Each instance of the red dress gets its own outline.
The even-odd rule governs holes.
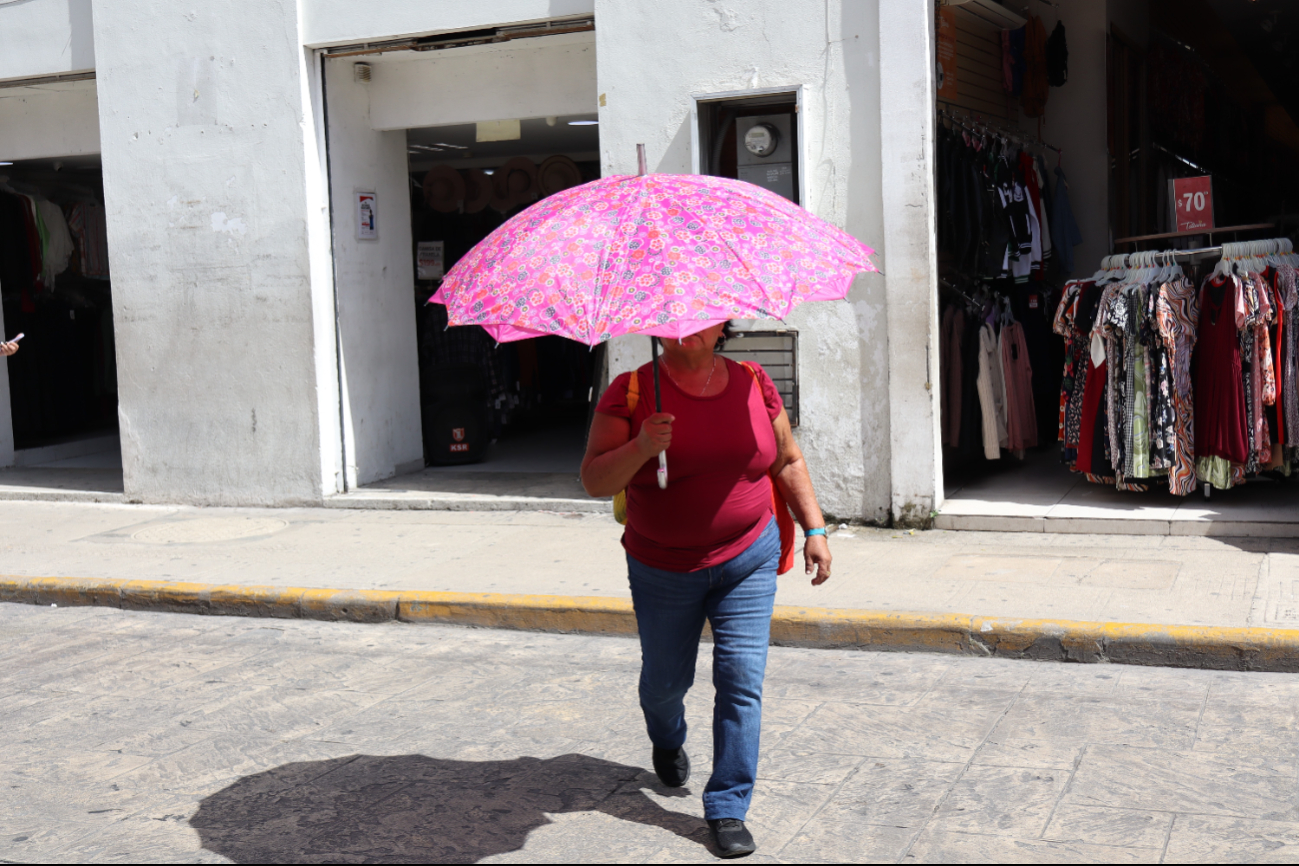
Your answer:
[[[1195,444],[1195,458],[1222,457],[1234,463],[1245,463],[1248,455],[1245,397],[1237,321],[1239,286],[1234,277],[1215,282],[1207,279],[1201,291],[1198,335],[1193,355]]]

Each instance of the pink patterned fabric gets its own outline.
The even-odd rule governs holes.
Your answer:
[[[447,305],[449,325],[481,325],[499,342],[553,334],[592,345],[632,332],[679,339],[729,319],[784,318],[799,302],[844,299],[857,273],[877,270],[868,258],[874,250],[782,197],[746,182],[709,176],[653,174],[642,176],[612,176],[556,193],[510,219],[453,266],[432,300]]]

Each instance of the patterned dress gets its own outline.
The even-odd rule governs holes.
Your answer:
[[[1168,468],[1169,492],[1184,496],[1197,490],[1194,436],[1194,398],[1191,361],[1197,335],[1199,315],[1198,290],[1188,278],[1166,283],[1157,294],[1156,313],[1160,337],[1166,350],[1171,372],[1173,417],[1172,458]]]

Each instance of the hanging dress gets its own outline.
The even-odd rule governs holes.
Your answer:
[[[1245,324],[1245,306],[1241,287],[1235,276],[1215,280],[1212,276],[1201,289],[1199,329],[1193,356],[1194,391],[1194,436],[1198,473],[1202,480],[1209,480],[1219,487],[1229,486],[1230,473],[1224,477],[1221,467],[1213,467],[1205,461],[1217,458],[1237,464],[1244,464],[1248,457],[1247,415],[1239,331]]]
[[[1170,492],[1177,495],[1188,495],[1196,490],[1194,419],[1195,419],[1192,356],[1196,344],[1199,316],[1198,292],[1190,279],[1181,279],[1165,284],[1159,293],[1156,309],[1160,335],[1167,350],[1172,374],[1174,421],[1173,452],[1168,478]]]

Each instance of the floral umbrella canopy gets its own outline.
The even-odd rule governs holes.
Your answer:
[[[612,176],[556,193],[512,218],[475,247],[452,268],[431,300],[448,306],[448,325],[480,325],[499,342],[556,334],[591,346],[626,333],[681,338],[730,319],[783,318],[801,302],[845,298],[856,273],[877,270],[869,258],[874,250],[784,198],[746,182],[704,175],[649,174],[638,176]]]

